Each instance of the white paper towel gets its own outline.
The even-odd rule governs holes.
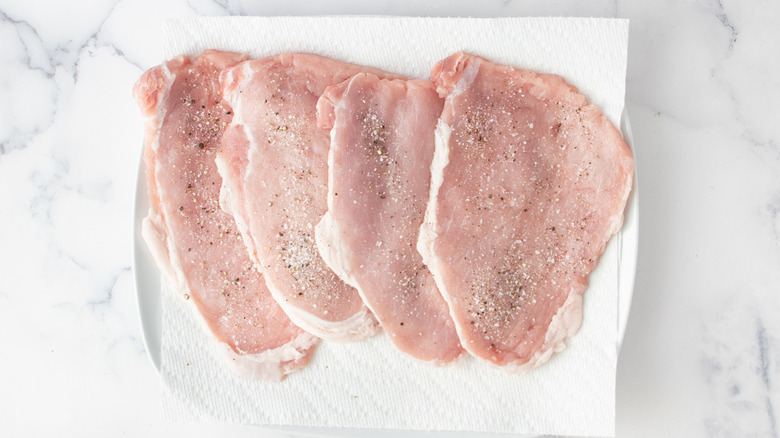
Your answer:
[[[309,366],[278,383],[252,381],[234,376],[223,364],[218,349],[184,298],[163,288],[162,380],[164,384],[163,419],[316,427],[362,428],[587,435],[614,435],[617,307],[619,257],[614,238],[593,275],[584,302],[584,321],[579,333],[567,342],[568,348],[542,367],[522,375],[510,375],[469,357],[454,367],[435,368],[399,354],[383,334],[353,345],[322,342]],[[627,20],[554,18],[511,18],[487,19],[386,17],[230,17],[169,20],[164,27],[166,58],[184,54],[194,55],[207,48],[238,51],[257,57],[287,52],[309,52],[427,79],[431,66],[453,52],[463,50],[500,63],[560,75],[577,87],[618,126],[623,111],[628,27]]]

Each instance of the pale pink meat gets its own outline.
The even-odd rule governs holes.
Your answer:
[[[582,295],[610,237],[621,227],[623,211],[632,183],[633,157],[620,135],[600,111],[561,78],[490,63],[478,57],[457,53],[437,64],[431,72],[440,95],[447,98],[437,129],[437,143],[433,163],[431,196],[417,246],[450,307],[464,349],[511,372],[527,370],[548,360],[579,328],[582,318]]]
[[[328,131],[318,127],[316,121],[316,103],[327,86],[341,82],[362,71],[387,75],[376,70],[309,54],[286,54],[245,62],[223,72],[221,79],[225,98],[231,103],[235,113],[231,127],[244,131],[243,141],[234,142],[218,154],[219,171],[224,179],[222,199],[223,207],[234,214],[249,246],[249,251],[263,272],[268,286],[276,300],[295,323],[313,334],[335,341],[356,341],[374,334],[378,328],[376,320],[366,307],[355,289],[345,283],[325,264],[316,247],[314,228],[327,210],[327,159],[330,141]]]
[[[208,51],[193,59],[179,57],[144,73],[134,88],[134,95],[147,121],[144,148],[144,159],[148,181],[151,209],[143,224],[143,235],[158,264],[167,275],[168,281],[192,303],[221,347],[229,364],[240,374],[251,378],[278,379],[307,364],[318,340],[294,325],[270,295],[264,281],[247,254],[233,218],[219,208],[218,199],[221,183],[214,161],[215,154],[223,140],[223,131],[232,118],[232,111],[220,96],[218,77],[221,70],[244,60],[244,56],[233,53]]]
[[[432,82],[421,80],[385,80],[370,74],[359,74],[345,82],[328,88],[318,102],[319,124],[330,131],[328,212],[316,228],[316,239],[324,259],[343,279],[356,288],[397,348],[414,357],[435,364],[447,364],[458,358],[463,351],[448,308],[415,247],[428,198],[430,186],[430,167],[434,150],[434,130],[443,105]]]

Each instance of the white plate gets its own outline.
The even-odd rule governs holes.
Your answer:
[[[137,298],[137,302],[144,344],[149,357],[156,370],[160,373],[161,359],[161,329],[162,321],[160,271],[154,261],[151,254],[142,237],[142,222],[148,213],[149,207],[148,191],[143,162],[143,153],[138,167],[134,212],[133,239],[133,266]]]
[[[623,228],[617,237],[619,241],[619,257],[621,262],[619,267],[618,300],[618,332],[617,341],[619,350],[624,337],[629,315],[634,286],[638,248],[638,232],[639,198],[638,177],[633,135],[627,111],[623,110],[620,127],[624,140],[632,151],[635,163],[634,168],[634,179],[631,192],[626,205]]]

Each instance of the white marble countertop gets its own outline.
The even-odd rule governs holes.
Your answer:
[[[555,15],[631,18],[626,104],[633,128],[641,190],[639,260],[631,315],[617,369],[617,436],[622,437],[778,436],[777,411],[780,404],[780,110],[780,4],[754,0],[616,1],[415,1],[369,2],[342,0],[329,2],[189,0],[170,1],[82,0],[73,2],[0,0],[0,237],[0,350],[5,353],[0,364],[0,436],[161,436],[178,435],[288,436],[251,427],[162,423],[159,419],[160,383],[142,345],[131,266],[134,187],[142,134],[140,117],[129,92],[142,71],[162,61],[161,18],[198,15],[261,15],[366,14],[500,16]]]

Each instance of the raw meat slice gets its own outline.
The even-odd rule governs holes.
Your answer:
[[[564,340],[576,333],[582,321],[582,296],[591,273],[611,236],[619,230],[633,175],[633,157],[620,135],[600,111],[561,78],[494,64],[477,57],[458,52],[436,65],[431,72],[440,95],[446,97],[445,106],[436,130],[437,142],[432,168],[431,196],[417,246],[448,303],[465,350],[509,371],[523,371],[546,362],[552,354],[565,348]]]
[[[316,240],[321,254],[330,267],[358,291],[396,347],[416,358],[436,364],[447,364],[458,358],[463,351],[447,306],[415,247],[428,198],[430,183],[430,166],[434,149],[434,129],[443,105],[432,82],[421,80],[384,80],[370,74],[359,74],[344,83],[328,87],[318,102],[318,123],[330,131],[328,211],[316,228]]]
[[[362,302],[356,290],[343,282],[324,262],[317,251],[313,229],[327,209],[327,158],[330,142],[327,131],[316,125],[316,102],[327,86],[341,82],[362,71],[387,75],[376,70],[309,54],[284,54],[277,56],[245,62],[223,72],[221,78],[225,98],[231,103],[236,113],[231,125],[244,130],[244,142],[235,142],[218,154],[218,167],[223,179],[223,207],[233,213],[239,223],[250,251],[263,272],[268,286],[276,300],[296,324],[314,334],[334,341],[357,341],[373,334],[377,331],[377,322]]]
[[[143,236],[171,285],[193,303],[226,355],[227,361],[238,374],[253,378],[277,380],[307,364],[318,340],[294,325],[272,298],[262,278],[247,255],[233,218],[218,208],[218,198],[221,182],[213,157],[222,141],[224,128],[232,117],[232,110],[221,100],[218,79],[219,71],[246,59],[240,54],[208,51],[196,58],[179,57],[144,73],[134,88],[134,95],[147,121],[144,152],[151,208],[143,223]]]

